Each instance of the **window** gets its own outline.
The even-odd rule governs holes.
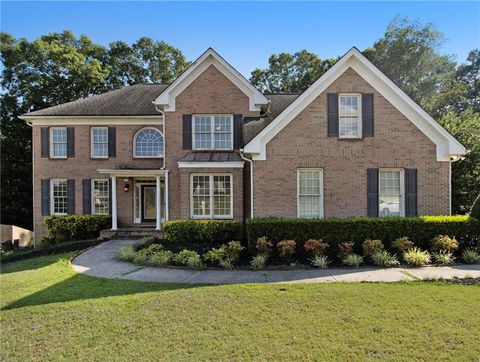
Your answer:
[[[67,131],[66,127],[51,127],[50,130],[50,141],[51,139],[50,148],[50,158],[67,158]]]
[[[339,138],[361,138],[362,134],[361,104],[361,95],[339,94]]]
[[[109,215],[109,180],[92,180],[92,208],[93,214]]]
[[[233,212],[232,181],[232,175],[217,175],[198,174],[192,175],[191,184],[192,189],[191,192],[191,216],[194,218],[233,218]]]
[[[145,158],[157,158],[163,156],[164,140],[162,133],[158,129],[154,128],[144,128],[137,132],[134,138],[134,157]]]
[[[109,150],[108,129],[107,127],[91,127],[91,156],[94,158],[108,158],[109,154]]]
[[[67,180],[63,179],[51,179],[51,188],[50,192],[51,196],[51,215],[62,215],[67,214],[68,210],[68,197],[67,184]]]
[[[193,127],[193,149],[200,150],[208,150],[212,149],[219,150],[228,150],[232,149],[233,141],[233,115],[198,115],[192,117]]]
[[[323,173],[322,169],[299,169],[297,172],[297,216],[303,218],[319,218],[323,217]]]
[[[379,169],[379,217],[395,217],[404,216],[403,199],[404,188],[403,185],[403,170],[397,169]]]

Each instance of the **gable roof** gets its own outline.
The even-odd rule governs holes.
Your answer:
[[[436,145],[438,161],[449,161],[450,157],[462,155],[467,152],[466,148],[441,126],[405,93],[368,60],[358,49],[354,47],[338,60],[333,67],[326,72],[287,107],[270,123],[264,128],[244,147],[244,152],[252,154],[254,160],[266,160],[266,144],[285,127],[305,108],[315,99],[334,81],[348,69],[352,68],[419,129]]]
[[[188,69],[181,75],[163,92],[154,100],[153,104],[162,106],[165,112],[175,112],[175,100],[177,96],[201,74],[210,66],[214,66],[243,92],[249,97],[249,107],[250,111],[260,111],[262,105],[268,104],[268,99],[259,91],[244,77],[218,54],[214,49],[208,48],[198,59],[194,61]]]
[[[157,84],[138,84],[111,91],[101,94],[43,109],[27,113],[21,118],[52,116],[144,116],[153,115],[158,116],[159,114],[156,110],[152,100],[164,91],[169,85]]]

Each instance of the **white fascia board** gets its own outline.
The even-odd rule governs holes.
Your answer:
[[[449,161],[451,155],[462,155],[467,152],[466,148],[451,135],[376,67],[362,54],[356,48],[352,49],[289,106],[272,122],[244,147],[245,153],[251,153],[254,160],[266,160],[266,144],[330,85],[334,81],[350,67],[368,82],[431,140],[437,145],[437,161]]]
[[[160,115],[156,116],[21,116],[19,118],[34,126],[41,126],[84,125],[106,125],[104,126],[113,125],[159,125],[163,124],[163,117]]]
[[[111,176],[122,177],[145,177],[160,176],[168,174],[168,170],[160,170],[162,169],[155,170],[147,169],[149,170],[133,169],[97,169],[98,174],[106,174]]]
[[[178,161],[177,164],[179,168],[243,168],[244,164],[244,161],[236,161],[214,162],[196,162],[182,161]]]
[[[175,98],[182,92],[199,76],[211,65],[213,65],[245,94],[249,97],[249,107],[250,111],[260,111],[261,106],[269,102],[267,98],[260,92],[244,77],[218,54],[213,49],[209,48],[206,52],[199,57],[189,68],[155,99],[153,103],[157,105],[163,106],[165,112],[175,112]]]

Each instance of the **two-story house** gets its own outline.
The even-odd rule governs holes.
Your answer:
[[[383,217],[450,214],[451,164],[467,152],[464,147],[361,54],[354,47],[301,95],[263,95],[212,49],[208,49],[171,85],[145,84],[132,86],[26,114],[22,118],[33,126],[34,222],[37,241],[44,232],[44,217],[49,215],[80,214],[112,214],[112,230],[144,225],[160,231],[163,220],[185,218],[243,219],[247,217],[273,216],[290,217]]]

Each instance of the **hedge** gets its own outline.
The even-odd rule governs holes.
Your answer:
[[[298,219],[276,218],[255,218],[247,221],[247,234],[250,250],[254,251],[256,239],[261,236],[265,236],[275,243],[282,240],[296,240],[298,250],[307,239],[322,239],[332,245],[348,241],[355,241],[354,250],[361,252],[361,243],[366,239],[381,239],[388,250],[395,239],[407,235],[419,248],[428,249],[431,240],[434,236],[442,234],[456,237],[460,244],[460,249],[476,245],[477,240],[480,239],[480,224],[478,220],[467,216],[424,216],[414,218],[367,218],[333,219]]]
[[[44,219],[48,234],[45,241],[53,243],[65,240],[84,240],[98,237],[101,230],[109,228],[111,224],[111,217],[107,215],[67,215],[63,216],[51,216]]]
[[[191,220],[173,220],[165,222],[163,231],[165,241],[173,243],[196,243],[201,244],[206,243],[210,244],[216,242],[221,243],[235,239],[240,235],[241,225],[239,221],[227,220]]]

